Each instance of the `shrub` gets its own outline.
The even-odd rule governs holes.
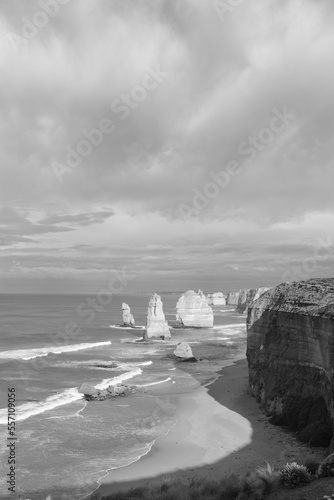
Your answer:
[[[239,477],[235,474],[232,474],[226,478],[222,479],[220,483],[220,494],[219,499],[222,500],[236,500],[241,491],[242,483]]]
[[[287,463],[281,470],[281,476],[283,485],[288,488],[293,488],[304,485],[308,483],[312,480],[312,477],[306,466],[297,464],[295,461],[291,463]]]
[[[259,478],[264,484],[265,490],[265,494],[268,494],[275,490],[279,487],[281,480],[281,472],[273,467],[267,462],[263,466],[259,466],[256,470],[256,474],[257,474]]]
[[[322,461],[318,468],[317,475],[318,478],[325,477],[330,477],[334,476],[334,453],[332,453]]]
[[[321,463],[313,458],[308,458],[310,459],[305,460],[304,464],[307,469],[312,476],[316,476],[320,464]]]

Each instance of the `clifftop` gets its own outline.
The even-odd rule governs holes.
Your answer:
[[[334,318],[334,278],[320,278],[299,282],[287,283],[283,283],[267,291],[257,299],[255,309],[269,309],[273,311],[281,311],[295,313],[312,316],[320,316]],[[253,322],[252,316],[250,313],[247,321]]]

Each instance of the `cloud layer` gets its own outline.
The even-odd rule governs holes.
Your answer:
[[[331,0],[314,0],[241,2],[239,6],[224,10],[223,2],[192,0],[88,0],[16,2],[4,2],[0,11],[0,66],[3,77],[0,82],[1,136],[0,229],[2,290],[66,290],[71,281],[76,291],[101,286],[108,272],[125,267],[137,275],[130,288],[153,291],[202,287],[208,290],[235,289],[241,286],[269,285],[281,282],[288,271],[313,258],[321,237],[330,248],[333,237],[333,139],[334,71],[332,62],[334,6]],[[322,254],[312,275],[331,275],[332,256]],[[272,120],[280,114],[289,119]]]

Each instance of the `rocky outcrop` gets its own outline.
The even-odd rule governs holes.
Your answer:
[[[95,400],[102,401],[109,398],[113,398],[119,396],[126,396],[130,394],[134,394],[140,392],[144,392],[143,388],[120,383],[120,384],[111,385],[106,389],[101,390],[94,387],[86,383],[84,383],[78,388],[78,392],[83,394],[87,401]]]
[[[123,326],[129,326],[134,327],[135,325],[135,323],[133,315],[132,316],[131,311],[129,305],[125,303],[122,303],[123,324]]]
[[[216,293],[208,294],[207,297],[207,301],[209,305],[215,306],[226,305],[226,300],[224,294],[221,292],[214,292]]]
[[[163,304],[161,298],[158,294],[154,293],[150,299],[148,309],[146,331],[145,329],[144,338],[145,340],[153,338],[159,338],[161,339],[170,338],[171,336],[168,324],[166,320],[163,311]]]
[[[249,381],[252,392],[272,416],[271,423],[281,425],[288,425],[292,430],[296,430],[300,439],[314,446],[328,446],[332,438],[334,429],[334,279],[312,279],[302,282],[284,283],[268,291],[259,297],[249,308],[247,322],[247,356],[249,367]]]
[[[228,305],[237,305],[238,303],[239,296],[241,292],[241,290],[237,292],[230,292],[227,294],[226,303]]]
[[[192,350],[190,346],[187,342],[180,342],[176,347],[174,351],[174,354],[178,360],[185,361],[189,361],[196,362],[197,360],[193,355]]]
[[[207,302],[206,297],[191,290],[189,290],[181,296],[176,305],[177,310],[176,319],[178,326],[183,327],[196,327],[194,328],[212,327],[214,318],[212,309]]]
[[[261,288],[249,289],[241,290],[238,297],[238,301],[236,310],[237,312],[243,314],[241,313],[247,314],[248,308],[251,303],[258,298],[265,292],[271,288],[265,287],[259,287]]]

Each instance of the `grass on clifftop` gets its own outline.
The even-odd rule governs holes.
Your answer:
[[[137,499],[148,500],[242,500],[250,499],[259,500],[263,498],[272,491],[278,488],[280,484],[280,472],[275,470],[268,464],[259,468],[254,473],[248,473],[243,479],[234,474],[218,481],[201,478],[193,478],[189,482],[185,483],[178,480],[167,479],[157,486],[149,488],[135,488],[126,492],[118,492],[101,498],[101,500],[133,500]]]
[[[328,486],[333,492],[334,483],[324,485],[324,490],[320,472],[322,470],[319,463],[314,460],[306,460],[304,466],[295,462],[289,463],[279,469],[267,463],[252,472],[248,472],[243,478],[233,474],[219,480],[211,480],[206,478],[196,477],[186,482],[176,480],[171,477],[164,480],[158,485],[134,488],[126,492],[120,491],[104,497],[94,496],[93,500],[219,500],[263,500],[267,498],[274,500],[296,500],[302,498],[306,500],[328,499],[333,497],[323,495],[328,492]],[[305,491],[306,485],[311,486],[309,497]],[[296,495],[301,487],[303,491],[302,497]],[[334,454],[329,456],[330,462],[334,464]]]

